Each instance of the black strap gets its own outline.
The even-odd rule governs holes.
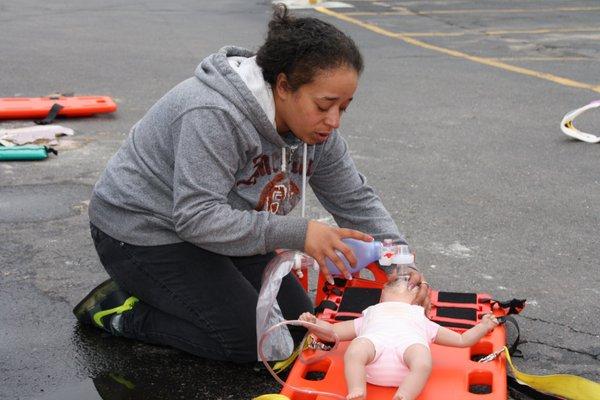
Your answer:
[[[512,344],[507,344],[509,352],[513,357],[523,357],[522,352],[517,348],[521,344],[526,343],[526,341],[520,339],[520,329],[518,324],[515,318],[509,315],[498,317],[498,321],[502,324],[510,323],[514,326],[517,332],[517,336],[515,340]]]
[[[524,309],[526,301],[526,299],[513,299],[511,300],[502,302],[497,300],[492,300],[492,304],[496,304],[500,307],[504,309],[508,308],[508,314],[518,314]]]
[[[47,116],[42,120],[38,120],[34,121],[35,124],[42,125],[46,125],[51,123],[54,121],[61,109],[65,108],[64,107],[58,103],[54,103],[49,112]]]
[[[53,148],[45,146],[44,147],[47,153],[53,153],[54,155],[58,155],[58,151]]]

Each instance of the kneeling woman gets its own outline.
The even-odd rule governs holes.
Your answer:
[[[341,239],[345,237],[368,241],[373,237],[403,240],[392,218],[352,162],[345,142],[337,130],[342,115],[352,100],[363,64],[359,50],[350,38],[331,25],[315,18],[292,18],[285,7],[277,7],[270,22],[267,39],[256,54],[242,48],[226,47],[204,59],[195,71],[195,76],[181,83],[159,100],[135,126],[96,184],[90,204],[91,233],[101,262],[112,279],[97,288],[73,310],[82,322],[90,322],[114,334],[153,343],[169,345],[206,358],[244,362],[257,360],[255,311],[262,271],[278,248],[299,249],[314,257],[330,280],[324,261],[327,256],[346,272],[334,250],[340,250],[352,263],[356,258]],[[292,319],[314,307],[293,275],[286,276],[277,299],[285,318]],[[319,200],[341,228],[332,227],[308,218],[287,215],[304,195],[307,181]],[[292,332],[297,343],[304,332]]]

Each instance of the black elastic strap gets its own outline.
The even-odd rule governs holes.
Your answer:
[[[477,304],[477,293],[470,293],[448,292],[438,292],[438,302],[457,303],[462,303]]]
[[[436,317],[439,317],[464,320],[477,321],[477,309],[467,308],[443,307],[436,307]]]
[[[35,124],[42,125],[46,125],[51,123],[54,121],[58,114],[64,107],[58,103],[54,103],[49,112],[47,116],[42,120],[40,120],[34,121]]]

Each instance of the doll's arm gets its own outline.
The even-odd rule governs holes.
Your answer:
[[[314,329],[309,328],[309,330],[323,340],[328,341],[334,341],[335,339],[334,332],[340,341],[345,341],[354,339],[357,336],[354,328],[354,323],[352,320],[344,321],[332,324],[317,318],[312,314],[307,312],[302,314],[299,318],[300,321],[304,321],[316,324],[316,325],[322,329]]]
[[[498,320],[490,313],[484,315],[480,323],[461,334],[444,327],[440,327],[434,342],[441,345],[455,347],[469,347],[475,344],[498,324]]]

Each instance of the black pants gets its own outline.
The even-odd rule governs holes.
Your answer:
[[[91,232],[97,252],[105,269],[121,288],[140,299],[132,310],[123,314],[123,326],[124,336],[149,343],[167,345],[206,358],[239,362],[257,361],[256,334],[256,307],[263,270],[275,253],[245,257],[228,257],[204,250],[187,242],[156,246],[135,246],[118,241],[91,225]],[[277,299],[285,319],[297,319],[300,314],[306,311],[313,311],[312,303],[297,280],[290,274],[284,278]],[[304,334],[303,329],[289,329],[297,344]]]

